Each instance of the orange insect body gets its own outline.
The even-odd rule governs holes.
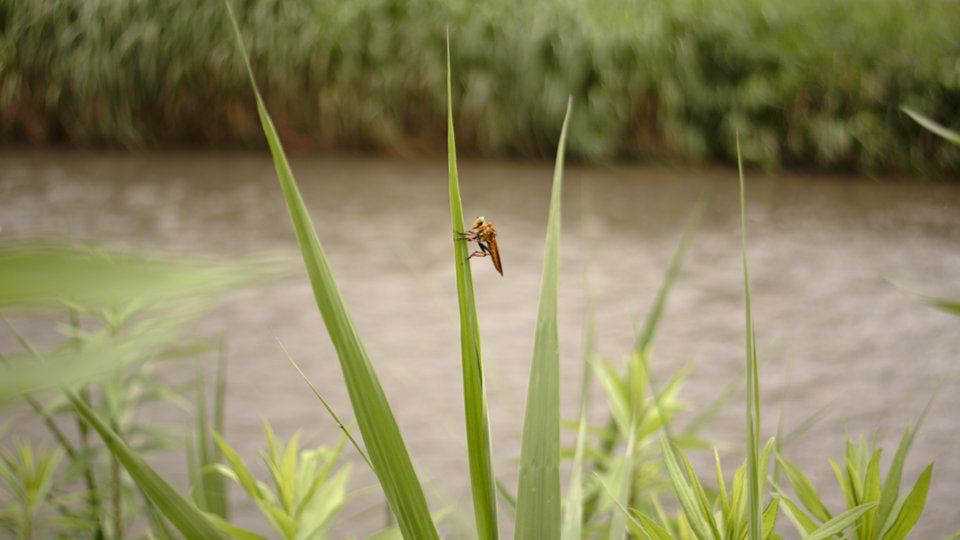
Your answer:
[[[462,238],[471,241],[475,241],[480,249],[469,255],[468,259],[475,256],[480,257],[485,257],[490,256],[496,270],[503,276],[502,265],[496,237],[497,233],[496,229],[492,223],[488,221],[481,215],[473,222],[473,227],[466,232]]]

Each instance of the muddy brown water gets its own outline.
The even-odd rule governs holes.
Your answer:
[[[886,275],[928,294],[960,298],[960,185],[752,172],[748,174],[748,247],[760,352],[764,436],[773,435],[781,413],[788,432],[822,409],[820,419],[789,446],[786,453],[804,468],[835,510],[843,500],[827,459],[842,460],[844,432],[864,436],[885,448],[884,471],[904,426],[918,416],[934,392],[939,392],[907,462],[904,478],[911,484],[927,462],[936,462],[927,508],[914,537],[935,539],[960,528],[955,508],[960,492],[960,319],[926,307],[887,283]],[[408,161],[368,158],[303,157],[292,160],[298,180],[350,310],[375,365],[435,509],[452,504],[459,512],[446,521],[446,536],[459,539],[472,524],[463,421],[457,311],[451,247],[445,160]],[[627,166],[569,167],[566,176],[561,263],[560,323],[563,418],[574,417],[582,364],[585,299],[595,302],[598,353],[621,362],[653,300],[697,195],[706,191],[709,203],[656,337],[653,366],[660,382],[688,363],[693,367],[680,395],[690,405],[680,424],[702,409],[743,368],[744,322],[736,171]],[[239,154],[161,154],[127,155],[7,151],[0,156],[0,236],[55,235],[146,249],[231,256],[268,252],[296,256],[295,239],[268,156]],[[339,368],[304,275],[231,295],[216,305],[195,331],[227,339],[230,355],[227,437],[248,461],[258,465],[264,417],[285,437],[302,427],[306,442],[326,445],[337,438],[336,428],[275,345],[279,337],[336,409],[349,418],[349,404]],[[552,165],[469,161],[459,164],[466,215],[483,214],[498,227],[505,275],[499,276],[486,259],[474,262],[496,469],[507,485],[515,485],[521,425],[531,357]],[[337,522],[335,534],[365,536],[384,523],[372,477],[349,450],[355,473],[352,487],[367,491],[349,504]],[[728,472],[741,460],[735,448],[744,438],[743,394],[737,394],[708,427],[705,434],[733,445],[722,457]],[[241,525],[269,534],[262,517],[235,492],[235,517]],[[180,457],[160,454],[155,464],[180,487],[186,482]],[[593,420],[605,419],[601,393],[594,390]],[[506,538],[512,534],[509,514],[501,508]],[[712,476],[709,454],[700,461]],[[13,338],[2,334],[4,350]]]

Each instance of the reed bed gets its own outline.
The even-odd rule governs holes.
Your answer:
[[[955,175],[960,169],[960,152],[912,123],[898,108],[907,105],[947,124],[960,116],[960,47],[953,22],[960,19],[960,5],[950,0],[853,0],[840,6],[829,0],[606,2],[583,0],[505,2],[361,0],[250,0],[236,3],[238,21],[247,41],[253,68],[278,130],[290,149],[351,149],[404,155],[443,151],[445,137],[444,28],[449,26],[455,43],[452,94],[459,104],[457,132],[465,147],[486,156],[523,156],[550,159],[569,95],[576,101],[568,153],[580,160],[668,158],[688,161],[717,160],[735,163],[734,132],[740,132],[744,160],[769,166],[914,173],[919,169]],[[263,145],[243,66],[236,60],[228,22],[218,2],[117,0],[112,2],[0,0],[0,141],[148,147],[175,145]]]

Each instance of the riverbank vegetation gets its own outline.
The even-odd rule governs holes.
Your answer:
[[[265,100],[288,147],[295,149],[349,149],[407,155],[442,151],[445,139],[444,28],[449,27],[456,44],[450,54],[457,69],[451,91],[460,105],[457,129],[463,145],[486,156],[550,157],[569,94],[577,101],[568,147],[572,157],[583,160],[654,159],[735,161],[734,134],[739,131],[745,160],[763,165],[886,173],[926,170],[955,176],[960,170],[960,151],[916,126],[898,108],[908,105],[947,125],[960,117],[960,47],[954,22],[960,19],[960,5],[951,0],[854,0],[840,5],[829,0],[605,2],[583,0],[506,2],[362,0],[251,0],[237,3],[237,14]],[[175,0],[113,2],[0,0],[0,139],[6,142],[131,147],[227,145],[258,146],[263,143],[244,70],[235,57],[229,25],[219,3]]]
[[[248,77],[317,304],[342,369],[360,438],[329,409],[317,412],[344,434],[336,448],[301,449],[298,434],[285,443],[265,424],[267,480],[257,479],[223,434],[225,379],[221,361],[212,385],[199,376],[185,389],[171,389],[155,383],[148,365],[205,351],[181,336],[182,325],[194,312],[193,297],[236,288],[276,274],[263,263],[224,266],[167,264],[86,251],[8,247],[0,255],[0,308],[56,308],[71,314],[66,341],[41,350],[8,323],[23,351],[5,358],[0,403],[22,399],[55,439],[52,448],[21,441],[7,445],[0,463],[0,527],[19,539],[91,531],[96,538],[125,538],[147,529],[152,537],[217,538],[262,538],[231,523],[226,483],[234,481],[260,510],[278,538],[327,538],[331,521],[349,500],[350,468],[338,466],[343,452],[356,452],[376,476],[397,523],[375,537],[436,538],[441,511],[431,510],[375,368],[352,322],[251,69]],[[706,475],[693,468],[686,454],[712,444],[699,438],[696,429],[679,431],[674,423],[684,371],[659,386],[651,376],[652,345],[662,313],[695,230],[701,207],[695,209],[634,349],[621,367],[586,351],[583,390],[599,382],[610,405],[607,426],[587,426],[583,396],[570,463],[570,486],[563,492],[560,483],[559,355],[557,314],[560,237],[565,146],[577,128],[568,99],[557,146],[538,313],[517,486],[503,486],[493,466],[480,335],[470,265],[466,255],[455,148],[452,81],[446,79],[451,243],[458,293],[468,458],[475,528],[467,535],[497,539],[508,515],[514,516],[514,538],[648,538],[775,539],[794,532],[807,539],[842,538],[846,530],[862,539],[903,539],[920,519],[934,468],[928,466],[913,483],[903,481],[903,464],[922,420],[907,428],[885,474],[881,474],[880,451],[863,442],[846,441],[842,465],[832,462],[845,499],[842,507],[829,509],[806,475],[788,458],[787,437],[764,440],[760,417],[759,367],[751,304],[746,235],[744,174],[740,167],[740,189],[744,306],[745,460],[732,475],[726,474],[715,448],[715,470]],[[180,494],[143,459],[163,439],[137,425],[135,411],[148,399],[165,399],[192,411],[194,419],[184,452],[192,487]],[[181,397],[192,390],[198,397],[193,407]]]

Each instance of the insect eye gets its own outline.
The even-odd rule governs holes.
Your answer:
[[[478,222],[481,223],[485,222],[485,217],[483,216],[479,216],[477,219]]]

